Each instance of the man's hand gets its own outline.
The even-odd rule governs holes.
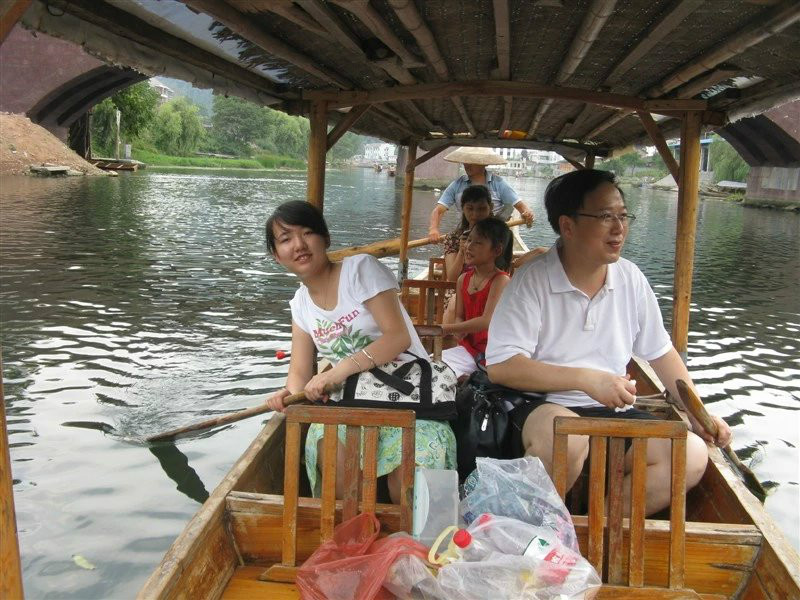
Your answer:
[[[717,433],[716,437],[705,430],[699,422],[695,420],[691,413],[688,414],[692,429],[692,432],[708,442],[714,443],[717,447],[724,447],[731,443],[732,437],[732,431],[726,422],[718,416],[710,415],[717,427]]]
[[[635,402],[636,398],[636,382],[630,379],[630,375],[621,376],[598,370],[590,370],[583,387],[583,391],[596,401],[610,408],[622,408]]]
[[[526,225],[527,227],[531,227],[533,224],[535,219],[533,211],[529,210],[528,210],[521,213],[521,218],[525,219]]]
[[[441,242],[442,237],[439,229],[435,228],[430,228],[428,234],[431,243],[435,243],[437,244]]]

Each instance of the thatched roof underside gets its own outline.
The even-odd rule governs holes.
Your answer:
[[[647,100],[707,99],[708,121],[717,126],[800,96],[800,4],[795,0],[592,0],[294,0],[183,0],[184,8],[212,17],[210,31],[218,44],[235,42],[239,61],[230,68],[258,72],[270,94],[280,102],[276,107],[295,113],[307,113],[309,90],[367,91],[413,85],[471,81],[508,81],[625,95]],[[588,153],[601,155],[643,140],[646,134],[634,111],[574,100],[527,97],[475,96],[465,93],[440,97],[417,97],[374,104],[355,124],[352,130],[402,144],[413,138],[429,149],[445,140],[487,140],[487,145],[503,145],[496,140],[505,128],[525,132],[527,147],[552,148],[578,157]],[[136,28],[136,21],[125,17],[126,3],[50,0],[67,13],[102,26],[119,13],[121,38]],[[661,111],[669,116],[658,123],[666,134],[680,126],[676,113]],[[331,124],[341,117],[346,106],[334,102]],[[96,22],[101,11],[106,22]]]

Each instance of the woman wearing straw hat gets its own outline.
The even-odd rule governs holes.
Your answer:
[[[454,204],[460,209],[460,198],[463,191],[469,186],[475,184],[485,185],[491,193],[493,204],[493,214],[504,220],[509,220],[513,207],[518,210],[529,226],[533,223],[534,214],[527,204],[519,199],[516,193],[502,178],[487,171],[486,165],[503,164],[507,161],[488,148],[478,147],[460,147],[443,158],[447,161],[463,164],[465,173],[450,184],[442,194],[430,217],[429,236],[433,242],[438,242],[441,238],[439,227],[443,215]]]

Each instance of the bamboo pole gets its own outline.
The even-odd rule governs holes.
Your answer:
[[[668,147],[665,139],[661,131],[656,123],[649,113],[639,111],[637,114],[665,164],[672,175],[676,183],[680,184],[680,178],[679,167],[672,153]]]
[[[380,258],[399,254],[401,246],[401,237],[378,241],[368,244],[349,247],[331,251],[327,253],[329,260],[333,262],[338,262],[349,256],[360,254],[369,254],[377,258]],[[429,237],[409,241],[407,245],[408,249],[424,246],[433,243]],[[508,221],[507,226],[512,227],[525,224],[525,220],[521,218]]]
[[[689,112],[684,115],[681,131],[679,185],[673,299],[672,343],[685,361],[687,355],[689,322],[698,200],[698,191],[701,147],[700,140],[702,117],[701,112]]]
[[[327,148],[327,101],[312,101],[310,115],[310,129],[308,155],[307,200],[321,210],[323,209],[324,197],[325,163]]]
[[[413,186],[414,180],[417,149],[417,143],[415,139],[408,142],[403,194],[402,219],[402,227],[400,241],[399,272],[399,278],[401,282],[406,279],[408,275],[408,247],[410,228],[411,213],[413,202]]]
[[[12,600],[24,598],[14,505],[12,477],[8,437],[7,432],[4,395],[2,383],[2,358],[0,355],[0,598]]]
[[[591,153],[587,153],[585,160],[585,168],[588,169],[594,169],[595,161],[595,155]]]

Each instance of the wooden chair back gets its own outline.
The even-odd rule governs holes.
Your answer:
[[[264,579],[279,581],[294,581],[296,570],[299,482],[301,463],[301,428],[302,424],[319,423],[325,425],[319,462],[322,468],[320,522],[320,544],[332,538],[337,507],[336,488],[337,477],[342,477],[345,485],[344,496],[340,503],[342,521],[352,518],[360,512],[376,512],[377,498],[377,459],[379,427],[402,427],[401,488],[400,517],[401,530],[412,532],[413,487],[415,463],[415,412],[408,410],[365,409],[306,405],[293,405],[286,409],[286,424],[283,519],[282,524],[282,563],[267,569]],[[337,473],[338,425],[346,425],[344,473]],[[363,430],[363,475],[358,476],[362,460],[362,426]]]
[[[415,330],[426,349],[431,355],[434,360],[441,360],[442,355],[444,334],[440,325],[414,325]]]
[[[444,281],[407,279],[403,283],[401,293],[401,301],[411,317],[414,325],[440,325],[444,316],[446,291],[455,289],[455,282]],[[416,289],[417,295],[411,294]]]
[[[686,454],[687,427],[682,421],[655,421],[558,417],[554,421],[553,466],[553,481],[562,501],[565,497],[567,476],[567,440],[570,435],[590,435],[590,466],[587,558],[599,573],[603,574],[604,542],[604,530],[607,526],[608,548],[607,559],[608,567],[607,578],[603,580],[613,586],[640,588],[644,585],[644,549],[647,439],[652,438],[672,439],[669,567],[668,588],[681,590],[684,586],[685,558]],[[623,485],[626,438],[632,440],[633,460],[631,475],[631,513],[628,522],[629,530],[628,571],[624,574],[623,521]],[[607,492],[608,516],[604,516]],[[608,490],[606,490],[606,468],[608,468]]]
[[[442,281],[446,280],[446,265],[444,257],[430,257],[429,262],[428,279],[431,280]]]

